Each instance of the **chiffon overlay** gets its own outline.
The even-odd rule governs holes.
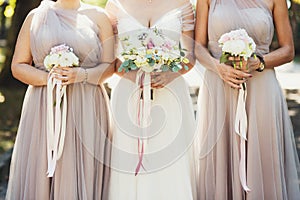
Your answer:
[[[247,193],[242,188],[239,174],[240,154],[240,136],[236,134],[234,127],[235,116],[237,103],[238,91],[232,88],[222,81],[218,74],[210,70],[206,70],[202,87],[198,99],[199,109],[197,129],[200,147],[198,177],[198,199],[203,200],[219,199],[236,200],[244,199],[251,200],[269,200],[273,199],[288,200],[295,200],[300,198],[298,177],[299,163],[294,141],[293,128],[289,116],[286,102],[273,69],[266,69],[262,72],[253,72],[253,77],[247,81],[247,88],[246,111],[248,119],[246,150],[246,167],[247,183],[251,191]],[[208,21],[208,48],[213,57],[219,59],[221,52],[218,42],[221,35],[235,29],[244,28],[254,40],[257,46],[257,54],[267,54],[272,40],[274,29],[272,13],[266,5],[263,0],[211,0]]]
[[[145,143],[142,164],[143,165],[136,176],[135,175],[137,165],[140,157],[138,137],[144,131],[136,125],[136,122],[139,105],[133,97],[137,89],[137,83],[122,77],[113,92],[112,101],[113,116],[115,127],[112,152],[110,189],[109,196],[110,200],[130,199],[131,200],[151,200],[155,199],[160,200],[170,199],[175,200],[182,200],[195,199],[195,180],[193,152],[191,146],[194,137],[195,127],[195,120],[191,100],[189,94],[188,88],[183,78],[179,77],[161,89],[153,89],[153,97],[151,103],[151,123],[149,126],[147,138],[143,141]],[[171,10],[158,19],[150,28],[146,27],[140,23],[137,19],[130,15],[121,3],[116,0],[112,0],[107,3],[112,8],[109,13],[117,24],[118,34],[118,38],[130,37],[148,30],[156,28],[161,31],[166,37],[170,37],[177,42],[181,39],[182,31],[194,30],[194,21],[185,19],[193,14],[192,7],[188,4],[182,6]],[[140,40],[133,44],[141,48]],[[122,45],[120,42],[118,52],[122,52]]]
[[[47,178],[47,145],[46,137],[47,133],[46,86],[40,87],[29,86],[25,96],[19,128],[12,158],[9,182],[6,199],[107,199],[106,193],[109,179],[109,170],[103,163],[109,164],[110,157],[110,151],[108,147],[109,125],[107,98],[104,87],[89,84],[78,83],[67,86],[67,100],[68,106],[65,142],[62,157],[57,162],[56,170],[53,178]],[[43,60],[50,51],[51,47],[65,43],[74,49],[74,53],[80,58],[80,67],[89,68],[97,66],[101,61],[101,46],[98,36],[98,26],[82,13],[96,8],[83,4],[84,9],[74,10],[65,10],[54,7],[52,1],[44,0],[38,8],[34,10],[34,15],[32,20],[30,40],[33,59],[36,68],[44,71]]]

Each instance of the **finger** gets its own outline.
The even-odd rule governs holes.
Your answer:
[[[159,81],[158,81],[152,85],[157,88],[161,88],[165,86],[166,85],[165,81],[161,80]]]
[[[162,77],[156,77],[152,79],[151,80],[152,85],[153,84],[157,84],[159,81],[160,83],[162,79],[160,78]]]
[[[54,73],[62,75],[67,75],[68,73],[69,72],[60,68],[55,68],[51,71]]]
[[[63,81],[67,81],[68,79],[68,77],[67,76],[63,76],[59,74],[53,74],[53,77],[56,79]]]
[[[239,84],[236,84],[229,81],[226,81],[226,83],[230,86],[235,89],[240,89],[241,88]]]
[[[239,80],[239,79],[232,78],[227,80],[229,80],[229,81],[235,84],[239,85],[247,81],[246,80],[246,79]]]
[[[252,76],[252,74],[244,72],[239,70],[235,70],[235,72],[234,72],[238,77],[239,78],[251,78]]]

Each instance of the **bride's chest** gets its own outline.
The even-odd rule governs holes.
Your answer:
[[[118,19],[118,23],[117,27],[119,33],[123,34],[127,32],[134,31],[139,29],[143,29],[156,28],[165,30],[177,33],[181,33],[182,27],[182,25],[181,12],[177,10],[173,10],[170,12],[166,13],[162,16],[159,18],[154,18],[150,20],[146,17],[142,18],[137,18],[132,16],[125,13],[119,13]]]

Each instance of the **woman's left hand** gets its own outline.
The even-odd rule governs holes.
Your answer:
[[[159,89],[164,87],[175,79],[179,76],[180,76],[180,74],[175,72],[168,71],[166,72],[152,72],[151,75],[151,87],[154,88]]]
[[[55,67],[50,71],[50,75],[57,79],[62,81],[62,85],[67,85],[80,82],[83,82],[85,78],[85,72],[83,68],[77,67],[63,67],[57,66],[59,67]]]
[[[228,60],[232,61],[230,62],[235,62],[236,68],[244,72],[249,73],[253,72],[254,71],[259,68],[260,64],[260,60],[257,58],[251,57],[247,60],[242,59],[244,58],[236,57],[229,57]]]

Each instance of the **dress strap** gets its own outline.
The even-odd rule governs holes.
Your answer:
[[[188,4],[185,4],[179,8],[181,11],[182,26],[182,30],[185,31],[190,31],[194,30],[195,21],[194,20],[195,17],[193,7],[191,3],[186,3]]]

